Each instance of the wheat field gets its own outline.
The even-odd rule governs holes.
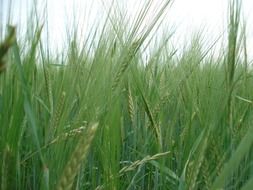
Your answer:
[[[157,25],[162,19],[165,12],[172,8],[170,0],[164,0],[150,23],[140,35],[138,31],[149,8],[148,3],[141,11],[134,23],[123,25],[114,17],[109,17],[104,24],[102,31],[98,31],[95,36],[89,36],[91,43],[80,44],[76,36],[69,34],[69,40],[61,54],[52,53],[40,37],[46,25],[31,18],[28,30],[34,31],[21,36],[14,26],[2,26],[0,44],[0,190],[24,189],[61,190],[69,189],[88,190],[136,190],[162,190],[166,189],[191,190],[249,190],[253,189],[253,72],[246,44],[247,38],[241,17],[240,0],[231,0],[229,9],[226,44],[217,56],[212,53],[212,46],[207,48],[199,35],[193,36],[189,46],[179,53],[169,45],[170,35],[166,36],[150,51],[146,51],[151,39],[157,38],[154,31]],[[145,59],[143,54],[148,52],[149,59]]]

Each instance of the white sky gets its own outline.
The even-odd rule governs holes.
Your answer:
[[[192,34],[194,32],[204,29],[206,39],[214,39],[221,35],[226,30],[227,10],[229,0],[174,0],[172,6],[167,10],[167,14],[164,20],[165,24],[162,26],[170,27],[177,30],[173,37],[174,41],[181,43],[189,38]],[[64,42],[63,38],[68,30],[72,28],[70,22],[73,21],[73,15],[76,15],[75,21],[87,36],[90,27],[98,23],[102,23],[102,21],[111,4],[112,0],[48,0],[47,5],[49,37],[50,42],[53,46],[60,47]],[[253,24],[252,26],[253,18],[253,0],[242,0],[243,6],[243,15],[247,22],[248,45],[250,50],[253,49]],[[13,11],[14,13],[13,24],[24,26],[24,22],[20,21],[24,19],[33,0],[12,0],[15,5]],[[134,14],[145,0],[118,0],[119,6],[130,14]],[[45,0],[37,0],[39,12],[43,12],[43,8],[46,2]],[[154,7],[161,4],[162,0],[154,0]],[[1,0],[7,2],[11,0]],[[153,13],[151,13],[151,18]]]

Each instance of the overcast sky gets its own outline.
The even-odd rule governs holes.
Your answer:
[[[174,39],[182,41],[187,40],[190,35],[194,32],[204,29],[206,37],[215,38],[222,34],[226,28],[227,11],[229,0],[174,0],[171,6],[167,11],[167,14],[164,20],[166,27],[170,27],[177,30],[174,36]],[[109,8],[112,0],[48,0],[47,4],[48,24],[49,28],[50,40],[56,46],[61,46],[63,42],[62,38],[66,34],[66,29],[71,29],[70,22],[73,21],[73,15],[76,15],[76,22],[78,26],[87,32],[91,26],[100,22],[105,17],[104,15]],[[247,22],[248,45],[251,50],[253,47],[253,24],[249,24],[253,22],[253,0],[243,0],[243,15]],[[24,25],[21,20],[25,20],[30,5],[33,0],[12,0],[15,8],[13,10],[14,14],[13,23],[17,25]],[[117,0],[120,7],[124,9],[130,14],[134,14],[141,6],[145,0]],[[41,13],[46,2],[45,0],[37,0],[38,8]],[[159,5],[164,0],[154,0],[154,7]],[[1,0],[7,2],[11,0]]]

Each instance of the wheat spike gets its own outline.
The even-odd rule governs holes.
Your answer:
[[[135,41],[133,44],[132,44],[128,50],[127,54],[124,56],[123,61],[119,69],[114,78],[114,79],[112,87],[112,91],[116,91],[115,90],[117,87],[120,81],[121,77],[124,73],[129,65],[129,64],[132,60],[137,52],[140,46],[140,40]]]
[[[162,97],[159,102],[156,106],[154,110],[154,117],[156,118],[161,110],[161,109],[168,101],[170,97],[170,94],[168,93],[166,94],[164,94],[166,95]]]
[[[48,68],[44,68],[45,82],[46,90],[49,102],[50,108],[50,112],[53,113],[53,102],[52,87],[51,80],[48,70]]]
[[[128,88],[128,110],[130,118],[132,124],[133,126],[134,120],[134,106],[131,90],[129,85]]]
[[[86,157],[91,144],[96,132],[98,125],[98,123],[96,123],[87,129],[86,136],[86,138],[82,138],[77,145],[73,153],[72,154],[70,159],[68,163],[67,163],[63,172],[63,174],[60,179],[56,189],[59,190],[70,190],[74,181],[74,179],[78,172],[82,163]]]
[[[149,126],[152,127],[152,131],[153,130],[156,137],[158,141],[158,143],[161,149],[162,147],[162,141],[161,128],[159,123],[157,124],[155,120],[152,112],[148,103],[148,102],[145,97],[143,93],[140,91],[142,99],[143,99],[144,104],[144,108],[147,115],[150,121],[151,126],[150,124]]]
[[[206,139],[205,137],[200,147],[199,152],[195,160],[194,161],[194,169],[192,171],[189,187],[189,190],[197,189],[196,188],[197,184],[197,180],[200,172],[201,167],[202,167],[205,156],[206,151],[208,143],[209,135],[208,133]]]
[[[57,126],[59,126],[60,119],[63,111],[63,107],[65,102],[66,93],[64,92],[62,92],[60,99],[52,117],[50,124],[49,132],[51,132],[46,136],[53,137],[55,134]]]
[[[124,174],[126,172],[132,171],[136,169],[137,167],[146,163],[153,160],[156,160],[162,157],[166,156],[172,152],[169,151],[167,152],[159,153],[152,156],[149,156],[149,155],[145,157],[141,160],[138,160],[132,163],[131,165],[123,167],[119,172],[120,176]]]
[[[203,178],[205,186],[205,189],[209,190],[211,187],[211,185],[210,172],[209,173],[210,170],[208,166],[208,161],[205,157],[202,167],[202,170]]]
[[[9,26],[9,32],[5,39],[0,45],[0,75],[6,68],[6,63],[4,59],[5,55],[6,55],[13,44],[15,43],[16,39],[16,31],[15,27]]]

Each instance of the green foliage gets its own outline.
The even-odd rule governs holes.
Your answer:
[[[253,126],[253,117],[252,70],[246,62],[248,58],[240,56],[240,51],[248,52],[246,46],[239,43],[239,39],[246,38],[244,31],[240,26],[240,1],[231,1],[228,31],[228,47],[222,50],[228,53],[215,57],[210,53],[211,47],[205,53],[199,35],[194,36],[189,47],[178,55],[169,45],[170,34],[160,42],[146,60],[143,55],[150,42],[149,38],[171,1],[164,1],[150,23],[140,35],[138,32],[152,2],[150,0],[139,14],[128,32],[125,24],[113,19],[110,13],[101,33],[90,35],[92,44],[86,43],[80,48],[76,35],[69,35],[69,41],[62,56],[56,56],[43,45],[41,38],[44,26],[37,23],[26,47],[16,37],[14,27],[9,32],[0,46],[0,68],[3,62],[7,69],[1,70],[0,83],[0,189],[89,189],[201,189],[252,189],[253,171]]]

